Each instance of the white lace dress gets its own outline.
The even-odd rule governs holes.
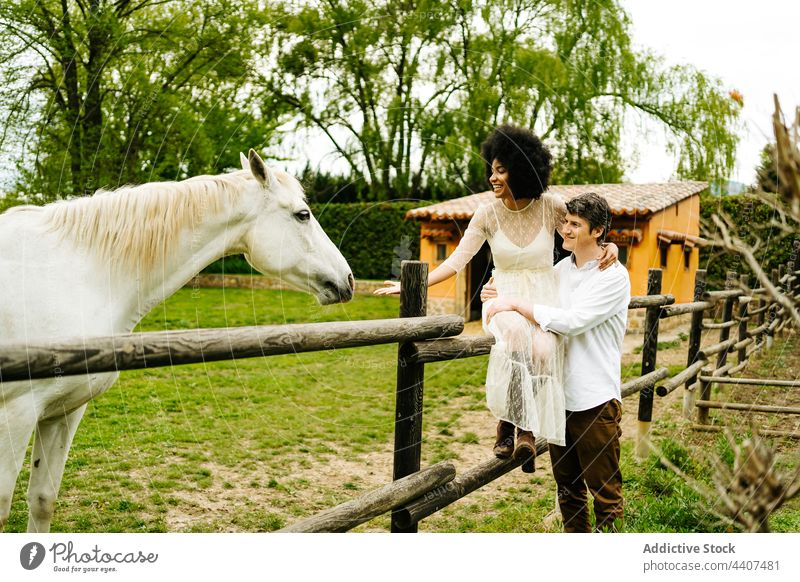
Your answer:
[[[565,445],[565,403],[563,387],[563,345],[559,337],[540,328],[515,312],[500,312],[487,325],[485,316],[491,300],[483,304],[483,328],[496,338],[490,354],[486,383],[488,407],[498,419],[505,420],[554,444]],[[563,199],[545,192],[540,198],[519,211],[510,210],[499,199],[478,208],[457,248],[444,264],[458,272],[464,268],[485,242],[489,242],[495,267],[493,274],[499,297],[515,297],[546,305],[558,306],[558,287],[553,268],[554,232],[563,219],[566,211]]]

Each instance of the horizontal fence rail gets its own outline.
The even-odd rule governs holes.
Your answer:
[[[504,460],[493,458],[478,465],[466,471],[445,485],[433,490],[420,498],[402,507],[395,513],[394,518],[400,527],[407,528],[487,484],[517,468],[524,463],[524,459],[510,459]],[[536,443],[536,452],[537,456],[544,454],[548,449],[547,443],[541,440]]]
[[[700,379],[704,381],[712,381],[719,384],[733,384],[748,385],[767,386],[790,387],[800,387],[800,380],[793,381],[789,380],[765,379],[733,378],[720,377],[700,376]]]
[[[105,337],[69,338],[54,341],[21,345],[17,343],[0,342],[0,382],[13,381],[193,364],[207,362],[405,342],[414,342],[408,363],[427,363],[489,354],[494,343],[493,336],[457,337],[464,329],[463,319],[455,314],[411,318],[220,328],[131,333]],[[632,296],[628,309],[668,306],[675,302],[672,295]]]
[[[357,498],[279,530],[280,533],[344,532],[404,504],[437,490],[453,481],[456,474],[455,468],[451,462],[444,461],[392,482]]]
[[[427,317],[279,325],[135,333],[21,346],[0,344],[0,381],[9,381],[200,363],[214,361],[346,348],[412,341],[458,335],[463,331],[464,323],[461,317],[452,314]]]

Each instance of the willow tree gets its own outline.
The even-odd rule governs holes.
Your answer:
[[[675,172],[683,177],[711,179],[726,175],[734,161],[739,103],[731,98],[718,81],[688,66],[667,67],[657,56],[635,50],[631,45],[630,19],[615,0],[470,0],[430,1],[380,0],[376,2],[326,0],[316,3],[297,2],[276,7],[276,23],[267,35],[277,66],[264,76],[271,97],[294,110],[304,124],[322,132],[356,177],[365,179],[376,199],[416,194],[422,184],[435,184],[455,195],[462,193],[452,183],[471,188],[483,187],[482,161],[477,158],[480,143],[494,126],[506,122],[529,126],[545,138],[557,155],[556,177],[562,181],[616,181],[626,168],[620,146],[626,116],[636,113],[662,126],[680,162]]]
[[[252,38],[263,18],[258,11],[233,0],[196,1],[182,0],[17,0],[0,4],[0,106],[6,115],[2,134],[6,140],[16,139],[21,143],[5,144],[5,151],[21,152],[19,188],[45,193],[47,199],[62,194],[82,195],[99,187],[134,181],[173,178],[238,164],[238,146],[262,144],[269,128],[258,130],[253,122],[255,108],[244,99],[244,84],[251,70]]]

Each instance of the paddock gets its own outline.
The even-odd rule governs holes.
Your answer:
[[[164,370],[174,374],[172,367],[185,363],[322,349],[329,350],[388,342],[399,344],[396,366],[397,385],[394,478],[400,479],[424,469],[419,463],[422,443],[421,430],[424,423],[424,385],[432,379],[423,372],[427,364],[437,361],[456,361],[487,354],[492,342],[487,338],[455,338],[463,325],[459,318],[425,317],[419,306],[425,305],[422,286],[410,284],[401,304],[401,316],[425,319],[388,320],[339,324],[303,324],[254,329],[132,334],[126,338],[113,337],[113,350],[108,345],[111,339],[101,339],[81,356],[82,347],[77,350],[61,343],[29,347],[38,357],[21,356],[8,346],[0,352],[0,372],[5,380],[115,369],[167,366]],[[736,290],[706,294],[701,284],[697,286],[701,299],[693,304],[675,305],[672,297],[658,293],[658,271],[651,272],[650,295],[632,298],[630,309],[644,309],[648,315],[642,355],[641,376],[629,380],[622,386],[625,397],[639,396],[639,455],[645,454],[655,388],[665,395],[683,385],[687,402],[703,378],[701,362],[707,365],[709,356],[750,347],[750,355],[766,347],[773,335],[787,332],[787,323],[777,306],[762,294],[763,290]],[[733,311],[733,304],[746,305],[750,296],[757,297],[762,311],[753,310],[754,328],[748,332],[753,340],[746,345],[722,339],[723,347],[715,345],[693,348],[695,338],[690,338],[688,369],[668,380],[669,369],[657,365],[658,323],[660,319],[688,312],[701,314],[719,304],[723,304],[723,322],[706,321],[706,329],[730,330],[731,326],[724,326],[726,314]],[[516,463],[489,460],[457,475],[446,463],[440,465],[433,480],[421,479],[421,488],[414,489],[416,499],[388,500],[380,492],[367,494],[381,500],[381,514],[393,509],[392,530],[398,531],[414,530],[417,522],[485,484],[506,475],[516,467]],[[375,516],[375,505],[349,500],[350,505],[362,508],[348,516],[350,527]],[[418,262],[404,265],[404,280],[422,280],[422,266]],[[797,273],[782,277],[782,284],[797,302]],[[302,520],[284,525],[295,531],[315,529]],[[723,362],[715,377],[723,378],[735,367]],[[707,400],[702,399],[693,406],[701,412]],[[384,493],[394,490],[388,479]],[[135,470],[134,461],[128,460],[126,465]],[[699,374],[699,381],[692,377],[693,372]]]

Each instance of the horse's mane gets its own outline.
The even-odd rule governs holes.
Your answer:
[[[146,272],[162,261],[176,247],[181,230],[194,228],[204,220],[219,213],[228,206],[237,202],[240,194],[253,175],[248,171],[238,171],[227,174],[212,176],[199,176],[178,182],[156,182],[118,188],[112,191],[100,190],[92,196],[56,202],[41,208],[48,230],[89,249],[114,268],[125,268]]]

